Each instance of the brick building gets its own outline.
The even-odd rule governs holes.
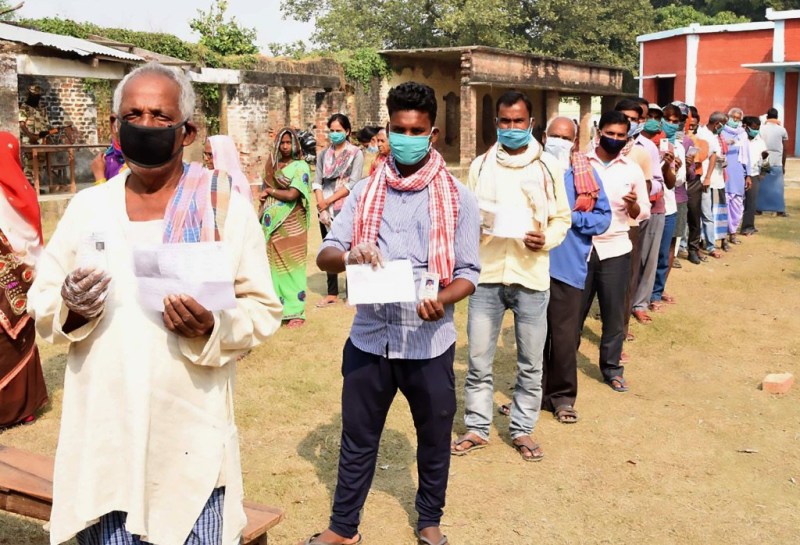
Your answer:
[[[591,100],[593,96],[602,96],[604,109],[611,109],[617,98],[624,95],[624,68],[547,57],[482,46],[432,49],[390,50],[381,52],[393,69],[393,75],[382,86],[381,96],[392,86],[403,81],[413,80],[428,84],[436,91],[439,102],[439,115],[436,122],[445,137],[439,139],[440,148],[446,160],[466,166],[478,155],[486,151],[496,141],[495,106],[497,98],[507,90],[513,89],[527,92],[534,105],[534,116],[539,127],[558,114],[561,96],[576,96],[580,101],[581,147],[588,143],[591,125]]]
[[[637,37],[640,47],[639,93],[651,101],[662,105],[673,100],[680,100],[697,107],[704,121],[715,110],[727,112],[730,108],[739,107],[748,115],[763,115],[770,107],[775,107],[789,135],[788,152],[800,157],[800,141],[797,137],[797,130],[800,125],[800,94],[798,90],[798,76],[800,72],[800,10],[778,11],[767,9],[766,22],[705,26],[695,25]]]

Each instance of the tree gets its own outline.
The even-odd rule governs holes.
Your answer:
[[[662,8],[672,6],[689,6],[700,12],[710,16],[715,16],[721,12],[729,11],[740,17],[744,17],[750,20],[764,20],[767,7],[780,10],[800,9],[800,0],[652,0],[653,6],[657,8]]]
[[[228,20],[224,17],[228,7],[227,0],[214,0],[208,11],[197,10],[198,16],[190,21],[190,28],[199,33],[201,37],[199,43],[214,52],[222,56],[245,55],[252,55],[258,53],[258,48],[255,44],[257,33],[254,28],[241,27],[233,16]]]
[[[0,21],[10,21],[16,19],[16,10],[21,7],[21,3],[15,3],[13,6],[9,0],[0,0]]]
[[[694,7],[686,5],[670,5],[656,9],[654,21],[655,31],[666,30],[676,28],[685,27],[695,23],[703,25],[714,25],[740,23],[749,21],[747,17],[740,16],[730,11],[722,11],[713,15],[709,15],[703,12],[698,11]]]

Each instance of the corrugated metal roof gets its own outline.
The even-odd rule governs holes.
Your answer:
[[[50,47],[84,56],[103,56],[116,58],[122,60],[141,62],[146,61],[142,57],[121,51],[85,40],[69,36],[65,36],[33,30],[12,25],[0,23],[0,39],[14,42],[23,43],[30,46],[41,46]]]

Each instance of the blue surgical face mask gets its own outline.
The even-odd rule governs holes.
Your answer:
[[[750,128],[751,127],[747,127],[747,132],[750,138],[752,139],[758,136],[760,132],[759,130]]]
[[[722,133],[724,126],[725,125],[721,124],[714,130],[714,134],[716,135],[720,135]]]
[[[376,146],[369,146],[366,148],[369,153],[378,153],[378,147]]]
[[[729,128],[737,129],[741,126],[741,122],[737,121],[732,118],[730,118],[727,122],[727,126],[731,127]]]
[[[675,143],[677,133],[679,126],[678,124],[674,124],[666,121],[662,121],[661,125],[662,129],[667,137],[671,143]]]
[[[653,134],[658,134],[662,130],[662,126],[660,121],[652,118],[647,120],[644,124],[643,129],[646,132]]]
[[[411,136],[390,131],[388,137],[392,155],[397,163],[408,166],[414,165],[420,162],[428,153],[430,149],[432,132],[428,135],[416,136]]]
[[[544,147],[544,151],[558,158],[565,166],[570,164],[570,155],[575,144],[571,141],[556,137],[548,137],[545,142]]]
[[[528,145],[532,137],[532,120],[530,120],[528,129],[505,129],[497,128],[497,134],[498,142],[504,147],[511,150],[516,150]]]
[[[644,127],[637,122],[630,121],[630,128],[628,134],[629,137],[633,137],[637,135],[642,131],[643,128]]]
[[[339,145],[343,143],[347,137],[346,133],[340,132],[329,132],[329,138],[332,144]]]

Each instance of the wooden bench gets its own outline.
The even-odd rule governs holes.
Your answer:
[[[0,445],[0,510],[6,511],[44,521],[49,521],[52,503],[53,458],[39,455]],[[248,522],[242,537],[242,544],[267,545],[267,532],[283,519],[283,513],[280,509],[245,501],[244,506]]]

